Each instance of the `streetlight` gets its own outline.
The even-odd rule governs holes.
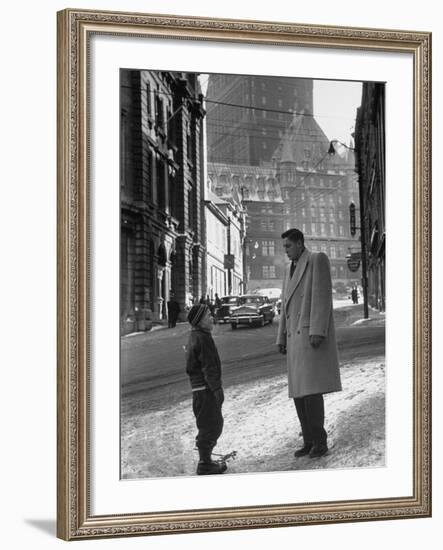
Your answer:
[[[366,245],[366,241],[364,227],[364,213],[363,194],[361,182],[361,177],[358,178],[359,188],[360,216],[360,239],[361,247],[362,269],[363,304],[364,308],[364,318],[369,319],[368,304],[368,285],[367,268]],[[331,156],[336,154],[334,144],[338,144],[355,153],[355,148],[353,148],[336,139],[330,141],[328,153]]]

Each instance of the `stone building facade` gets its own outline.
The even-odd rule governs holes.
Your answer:
[[[245,232],[241,243],[242,249],[241,253],[244,263],[242,292],[249,292],[262,288],[277,286],[276,280],[282,279],[283,259],[281,245],[281,235],[284,222],[282,216],[283,206],[280,189],[275,176],[275,171],[269,163],[265,166],[236,165],[215,163],[208,163],[208,178],[213,191],[219,198],[229,201],[236,206],[239,212],[243,212],[245,216]]]
[[[209,76],[206,101],[207,115],[208,161],[216,163],[240,165],[257,166],[270,161],[276,148],[292,118],[292,113],[296,111],[313,113],[313,81],[309,79],[294,79],[283,77],[214,74]]]
[[[186,305],[201,294],[206,284],[204,277],[204,253],[205,233],[202,202],[203,180],[202,132],[204,112],[198,76],[194,74],[151,71],[121,70],[120,77],[121,136],[120,145],[120,195],[121,213],[120,277],[121,329],[122,334],[149,327],[152,322],[161,321],[167,317],[166,305],[172,289],[181,308],[183,318]]]
[[[227,279],[224,261],[227,252],[229,219],[217,205],[217,197],[209,193],[205,202],[206,236],[207,236],[206,247],[207,251],[206,268],[207,271],[206,276],[207,283],[206,294],[213,301],[216,293],[220,297],[227,294]]]
[[[328,154],[330,142],[314,117],[313,108],[313,80],[229,75],[211,75],[209,79],[207,104],[208,164],[208,175],[212,191],[225,200],[237,201],[247,212],[246,232],[244,241],[245,285],[250,291],[281,286],[286,258],[283,253],[281,235],[287,228],[297,227],[305,233],[307,246],[313,251],[323,251],[329,256],[334,284],[343,288],[361,282],[361,266],[355,273],[349,270],[347,259],[350,254],[358,255],[361,249],[358,233],[350,235],[349,206],[352,201],[359,213],[359,192],[352,144],[333,155]]]
[[[361,268],[355,272],[348,270],[347,255],[360,252],[360,243],[357,232],[353,237],[350,231],[349,205],[353,202],[358,212],[359,206],[358,179],[355,170],[355,161],[353,147],[348,148],[344,147],[340,154],[338,150],[334,155],[330,153],[330,142],[313,116],[306,114],[295,115],[286,131],[283,139],[275,153],[273,160],[284,204],[283,208],[284,230],[295,226],[304,233],[307,247],[314,252],[324,251],[330,259],[332,280],[335,285],[348,286],[361,282]]]
[[[366,82],[363,85],[362,104],[358,111],[355,135],[355,140],[357,155],[357,166],[362,206],[360,223],[363,229],[363,250],[367,267],[368,305],[384,312],[386,306],[385,285],[385,253],[386,233],[385,210],[385,87],[384,83]]]

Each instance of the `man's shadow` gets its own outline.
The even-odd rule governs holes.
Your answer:
[[[25,519],[25,523],[40,530],[41,531],[55,537],[56,535],[56,521],[52,519]]]

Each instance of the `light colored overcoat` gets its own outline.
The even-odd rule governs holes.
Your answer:
[[[282,292],[282,301],[277,343],[286,345],[287,353],[288,385],[289,397],[296,398],[312,394],[341,391],[341,384],[333,314],[331,277],[328,257],[323,253],[312,253],[306,248],[298,260],[294,274],[290,278],[290,265],[285,271]],[[309,337],[312,335],[320,335],[325,338],[317,348],[312,347]]]

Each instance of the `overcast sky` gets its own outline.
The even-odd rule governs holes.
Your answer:
[[[331,140],[336,139],[348,145],[355,125],[356,109],[361,104],[362,83],[358,82],[338,81],[314,80],[314,114],[317,121],[320,125],[327,136]]]

